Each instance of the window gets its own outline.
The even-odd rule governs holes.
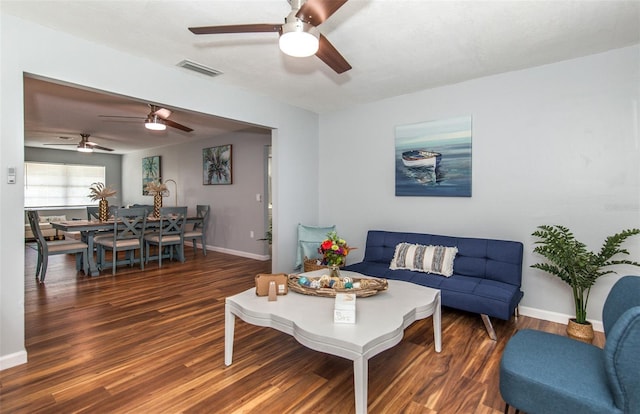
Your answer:
[[[93,203],[87,196],[92,183],[99,182],[105,182],[105,166],[75,165],[45,163],[25,162],[24,172],[25,176],[25,207],[58,207],[83,206]]]

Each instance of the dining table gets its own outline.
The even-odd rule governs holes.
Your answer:
[[[99,270],[93,254],[94,248],[94,238],[97,232],[112,230],[114,229],[114,219],[110,219],[105,221],[93,220],[73,220],[67,221],[51,222],[52,227],[63,232],[81,232],[82,240],[87,243],[89,252],[88,256],[88,271],[90,276],[99,276]],[[149,216],[146,221],[146,228],[156,228],[160,226],[160,217]],[[201,223],[203,219],[200,217],[193,216],[187,217],[186,222],[190,224]]]

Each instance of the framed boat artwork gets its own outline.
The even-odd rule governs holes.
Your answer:
[[[472,120],[471,115],[453,118],[396,126],[395,131],[395,196],[433,196],[456,197],[471,197],[472,183]]]

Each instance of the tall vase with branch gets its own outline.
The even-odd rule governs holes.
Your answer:
[[[590,290],[600,276],[617,273],[608,267],[615,265],[627,265],[640,266],[638,262],[626,259],[613,260],[613,256],[629,255],[628,251],[620,247],[627,238],[640,233],[640,229],[627,229],[606,238],[599,252],[597,253],[589,251],[584,243],[578,241],[568,228],[560,225],[549,226],[545,225],[539,227],[532,235],[539,239],[533,251],[548,259],[546,263],[535,263],[532,267],[557,276],[571,287],[575,309],[575,323],[579,325],[591,325],[587,320],[587,307]],[[569,336],[573,336],[571,332],[568,331]],[[591,329],[591,339],[594,337]]]
[[[152,195],[154,201],[153,205],[154,207],[153,214],[156,218],[160,217],[160,210],[162,206],[162,197],[169,195],[168,189],[165,183],[162,183],[160,179],[147,183],[145,190],[147,193]]]
[[[109,214],[109,207],[108,203],[107,198],[115,196],[116,191],[111,188],[111,186],[105,186],[105,184],[101,182],[96,182],[91,184],[90,189],[90,194],[87,196],[93,201],[99,201],[99,221],[107,221]]]

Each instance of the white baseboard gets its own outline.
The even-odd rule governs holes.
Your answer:
[[[558,323],[567,324],[568,320],[575,315],[571,315],[554,312],[528,307],[523,306],[519,306],[519,311],[520,315],[531,317],[539,319]],[[602,321],[589,320],[592,324],[595,331],[602,332],[604,331]]]
[[[258,255],[258,254],[235,250],[212,246],[207,245],[206,248],[207,251],[214,251],[227,254],[248,258],[256,260],[265,261],[269,260],[271,257],[268,255]],[[190,246],[188,247],[193,248],[193,244],[190,242],[185,242],[185,246]],[[198,245],[197,245],[199,250],[199,243]]]
[[[0,357],[0,371],[6,369],[23,364],[27,363],[28,359],[27,358],[27,354],[26,349],[22,351],[18,352],[12,354],[6,355]]]

